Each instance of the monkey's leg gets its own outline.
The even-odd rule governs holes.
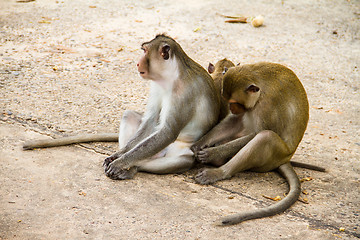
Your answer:
[[[191,168],[194,163],[194,159],[192,151],[190,149],[191,143],[186,143],[179,141],[175,141],[174,143],[170,144],[164,157],[157,158],[144,160],[136,164],[139,171],[149,172],[152,173],[161,174],[176,173],[185,171]]]
[[[119,145],[120,151],[110,156],[105,159],[103,165],[106,169],[109,164],[121,156],[122,152],[121,150],[125,147],[128,142],[135,134],[141,123],[142,114],[139,113],[134,111],[128,110],[126,110],[123,114],[120,124],[118,138]]]
[[[138,162],[133,166],[128,169],[121,169],[117,170],[116,174],[109,175],[113,180],[120,180],[129,179],[133,178],[135,174],[139,171],[153,173],[158,174],[162,174],[177,173],[185,171],[189,169],[193,166],[194,160],[192,155],[179,155],[181,156],[162,157],[154,159],[150,159],[144,160]]]
[[[192,155],[181,155],[183,156],[164,157],[155,159],[145,160],[138,163],[138,171],[153,173],[158,174],[180,173],[190,169],[193,165],[194,161]]]
[[[126,146],[126,145],[130,139],[134,136],[139,127],[141,123],[142,118],[142,114],[134,111],[126,110],[123,114],[120,125],[119,130],[119,148],[121,149]]]
[[[111,170],[111,174],[107,174],[111,178],[115,180],[120,180],[129,179],[133,178],[135,174],[139,171],[161,174],[176,173],[185,171],[189,169],[193,166],[194,161],[193,154],[190,149],[191,143],[186,143],[179,141],[175,141],[162,151],[151,158],[131,163],[127,168],[119,169],[115,169]],[[153,158],[157,156],[162,156],[164,157]],[[105,166],[106,173],[108,173],[108,171]]]
[[[201,184],[210,184],[220,180],[231,178],[235,174],[242,171],[251,169],[252,170],[262,172],[270,171],[289,161],[293,153],[288,148],[285,142],[274,132],[266,130],[259,133],[247,144],[229,161],[219,168],[209,169],[205,169],[201,171],[196,175],[195,180]]]
[[[285,177],[289,184],[290,190],[287,196],[282,201],[267,207],[245,212],[227,217],[221,220],[221,224],[236,224],[246,220],[272,216],[284,211],[297,201],[301,191],[300,186],[300,182],[289,161],[294,151],[289,150],[285,142],[275,133],[268,130],[266,130],[259,133],[227,163],[218,169],[205,170],[195,177],[198,182],[207,184],[219,180],[231,177],[238,172],[249,169],[263,172],[272,170],[278,168],[279,172]]]

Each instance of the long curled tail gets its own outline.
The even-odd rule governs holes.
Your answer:
[[[118,134],[116,133],[105,133],[101,134],[88,134],[75,136],[58,138],[57,139],[35,140],[30,140],[24,143],[23,148],[23,150],[30,150],[36,148],[43,148],[50,147],[63,146],[72,144],[76,143],[97,142],[114,142],[118,141]]]
[[[245,212],[238,214],[233,215],[226,217],[221,220],[221,225],[230,225],[237,224],[244,221],[248,220],[261,218],[268,217],[278,214],[284,211],[293,205],[297,200],[299,196],[301,191],[300,182],[298,177],[290,163],[282,164],[278,169],[279,172],[288,182],[290,190],[286,197],[281,201],[273,205],[263,208]]]

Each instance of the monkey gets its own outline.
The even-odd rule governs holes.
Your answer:
[[[150,94],[147,106],[144,114],[133,111],[127,110],[123,114],[120,125],[120,130],[117,136],[113,133],[107,134],[86,135],[56,139],[26,142],[23,146],[24,150],[42,147],[47,147],[65,145],[82,142],[103,141],[119,141],[119,151],[104,160],[103,164],[106,175],[112,179],[130,179],[139,171],[161,174],[182,172],[192,167],[195,161],[190,146],[213,127],[218,121],[220,106],[220,96],[215,89],[214,82],[206,70],[188,56],[177,42],[172,38],[164,34],[159,34],[152,40],[142,44],[141,48],[144,52],[137,65],[140,76],[146,80],[150,80]]]
[[[141,45],[144,53],[137,65],[140,76],[144,79],[151,80],[151,85],[149,101],[144,115],[129,111],[125,113],[120,126],[119,140],[120,150],[104,160],[104,167],[106,175],[112,179],[130,179],[139,171],[161,174],[181,172],[190,169],[195,161],[190,146],[194,143],[217,123],[220,109],[220,97],[217,93],[212,79],[205,69],[188,57],[179,44],[173,39],[165,35],[158,35],[152,40]]]
[[[247,64],[230,68],[223,77],[222,96],[228,103],[230,114],[191,147],[198,161],[207,164],[214,164],[217,168],[207,168],[200,170],[195,177],[195,181],[200,184],[212,184],[218,181],[231,178],[236,173],[247,170],[259,172],[266,172],[277,169],[281,175],[285,177],[289,184],[290,190],[287,196],[280,202],[268,207],[229,216],[221,220],[221,225],[230,225],[239,223],[247,220],[273,216],[286,210],[296,202],[300,194],[300,182],[290,162],[305,132],[309,117],[309,106],[306,92],[300,81],[292,70],[280,64],[263,62],[254,64]],[[313,165],[299,164],[303,167],[314,167]],[[318,167],[318,171],[325,171],[325,169]]]
[[[210,62],[208,66],[208,71],[213,79],[215,84],[216,91],[217,91],[219,95],[221,95],[222,87],[222,82],[224,73],[230,68],[235,66],[235,64],[229,60],[225,58],[219,61],[214,65]],[[223,119],[229,114],[229,110],[227,105],[227,101],[225,99],[221,98],[220,100],[221,104],[220,109],[219,121]]]
[[[132,178],[137,171],[143,171],[161,174],[182,172],[190,168],[195,161],[190,146],[209,130],[217,123],[220,109],[220,95],[216,92],[213,80],[204,68],[187,56],[179,44],[173,39],[161,33],[149,42],[143,43],[141,47],[144,53],[137,65],[140,76],[144,79],[151,80],[150,95],[145,113],[143,114],[133,111],[125,110],[121,121],[119,134],[113,133],[83,135],[53,139],[24,142],[23,149],[27,150],[36,148],[62,146],[76,143],[102,141],[118,141],[120,151],[105,159],[104,165],[106,175],[113,179],[125,179]]]
[[[106,175],[112,179],[130,179],[139,171],[161,174],[181,172],[190,169],[195,161],[190,146],[194,143],[217,123],[220,109],[220,96],[216,93],[213,81],[204,68],[188,57],[179,44],[173,39],[165,35],[158,35],[152,40],[141,45],[144,53],[137,65],[140,76],[144,79],[151,80],[151,85],[149,101],[144,116],[130,111],[125,113],[120,126],[119,141],[120,150],[104,160],[104,167]]]
[[[227,71],[230,68],[235,67],[235,64],[231,61],[225,58],[223,59],[218,61],[215,65],[211,63],[209,63],[208,67],[208,71],[212,77],[214,81],[216,90],[217,90],[220,95],[222,94],[222,86],[223,76]],[[308,164],[294,161],[290,161],[292,165],[292,166],[304,168],[322,172],[326,172],[325,168],[317,166],[312,164]],[[229,109],[227,101],[222,96],[221,101],[221,106],[219,120],[220,121],[228,115],[229,111]],[[218,167],[224,164],[229,159],[225,159],[213,157],[212,161],[208,162],[206,162],[214,166]],[[239,62],[236,66],[240,66]],[[219,145],[219,143],[216,144]]]

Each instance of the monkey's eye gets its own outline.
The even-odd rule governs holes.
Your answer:
[[[143,47],[141,47],[141,50],[145,51],[143,52],[146,53],[146,49]]]

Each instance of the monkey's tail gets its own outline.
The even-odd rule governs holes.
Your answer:
[[[23,146],[23,150],[30,150],[36,148],[45,148],[50,147],[63,146],[72,144],[76,143],[97,142],[114,142],[118,141],[118,134],[114,133],[105,133],[101,134],[87,134],[75,136],[66,137],[54,139],[38,140],[32,140],[25,142]]]
[[[316,171],[322,172],[326,172],[326,169],[322,167],[310,164],[293,161],[290,161],[290,162],[293,167],[297,167],[304,168]]]
[[[233,215],[226,217],[221,220],[221,225],[230,225],[237,224],[244,221],[248,220],[261,218],[265,217],[269,217],[283,212],[294,204],[297,200],[301,192],[301,188],[299,179],[293,168],[290,163],[282,164],[278,169],[279,173],[288,181],[290,189],[286,197],[281,201],[273,205],[264,208],[248,211],[238,214]]]

